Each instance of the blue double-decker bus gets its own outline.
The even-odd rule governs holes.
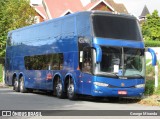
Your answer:
[[[140,30],[138,21],[135,17],[130,15],[110,13],[110,12],[95,11],[87,12],[85,11],[72,14],[37,24],[15,30],[8,33],[8,36],[6,49],[5,76],[5,83],[12,86],[15,91],[24,93],[36,89],[50,91],[59,98],[67,97],[72,100],[76,99],[78,94],[88,95],[96,97],[138,97],[143,95],[145,88],[145,51],[146,51]],[[156,55],[152,49],[146,50],[152,53],[153,60],[152,64],[156,65]]]

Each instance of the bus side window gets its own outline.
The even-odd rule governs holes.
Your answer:
[[[64,60],[63,55],[61,52],[59,55],[59,70],[62,70],[63,68],[63,64]]]
[[[91,57],[91,48],[89,47],[85,48],[84,47],[83,56],[83,64],[82,71],[86,73],[91,73],[92,64]]]

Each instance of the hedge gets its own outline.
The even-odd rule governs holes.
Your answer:
[[[2,65],[0,63],[0,82],[2,82]]]
[[[144,41],[145,45],[145,47],[160,47],[160,41]]]

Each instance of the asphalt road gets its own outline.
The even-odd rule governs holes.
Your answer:
[[[71,101],[67,99],[59,99],[56,97],[51,96],[53,95],[48,95],[45,93],[41,92],[25,93],[19,93],[12,90],[12,88],[0,88],[0,110],[116,110],[114,111],[119,110],[160,110],[160,107],[156,106],[146,106],[138,104],[136,101],[127,99],[122,99],[118,101],[108,101],[107,99],[99,100],[98,101],[90,98],[82,97],[76,101]],[[61,118],[59,114],[57,118]]]

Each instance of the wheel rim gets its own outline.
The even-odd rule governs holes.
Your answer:
[[[17,89],[18,85],[18,81],[15,79],[14,83],[14,87],[16,87]]]
[[[60,96],[62,92],[62,84],[60,83],[58,83],[56,87],[57,96]]]
[[[23,82],[23,79],[21,79],[20,85],[20,89],[22,92],[24,84]]]
[[[71,83],[68,87],[68,96],[71,97],[73,96],[74,92],[74,85],[72,84]]]

